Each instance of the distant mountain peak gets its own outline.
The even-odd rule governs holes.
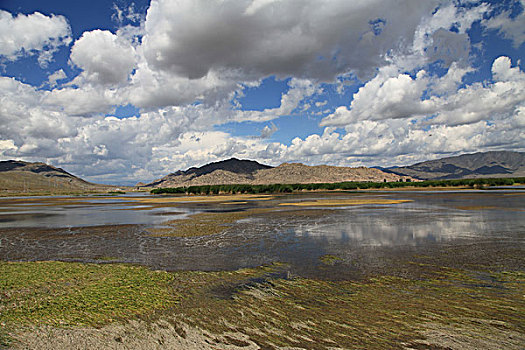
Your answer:
[[[235,158],[231,158],[225,160],[209,163],[200,167],[192,167],[184,171],[180,170],[170,175],[189,175],[200,176],[205,175],[217,170],[222,170],[227,171],[238,174],[251,174],[259,170],[273,168],[267,165],[261,164],[256,161],[250,160],[242,160]]]
[[[491,151],[487,152],[480,152],[456,156],[421,162],[408,166],[385,169],[384,170],[395,174],[412,176],[421,179],[453,179],[466,178],[489,177],[520,177],[525,176],[525,153],[521,152],[507,151]]]

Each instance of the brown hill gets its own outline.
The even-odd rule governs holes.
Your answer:
[[[11,193],[37,193],[41,192],[50,193],[65,193],[73,191],[101,191],[113,188],[113,186],[99,185],[88,182],[65,171],[65,170],[40,162],[34,163],[21,161],[9,160],[7,161],[0,161],[0,193],[8,194]]]
[[[359,167],[355,168],[349,167],[342,167],[322,165],[318,166],[309,166],[299,163],[284,163],[277,167],[266,170],[259,171],[254,175],[257,184],[284,183],[327,183],[351,181],[363,181],[380,182],[385,180],[389,182],[402,180],[404,181],[409,177],[390,174],[374,168]]]
[[[286,163],[274,168],[251,161],[234,159],[237,168],[222,169],[215,163],[213,171],[200,171],[201,168],[191,168],[192,171],[179,171],[166,176],[145,186],[148,187],[179,187],[199,185],[242,184],[266,184],[319,183],[328,183],[350,181],[374,181],[372,182],[407,180],[410,176],[401,176],[384,172],[378,169],[362,167],[355,168],[330,166],[323,165],[319,166],[309,166],[298,163]],[[231,160],[218,163],[229,165]]]

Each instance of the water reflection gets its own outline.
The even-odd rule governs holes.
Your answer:
[[[147,210],[117,201],[110,204],[102,201],[96,205],[78,205],[31,208],[19,208],[8,214],[0,213],[0,260],[39,260],[56,259],[70,261],[103,262],[112,261],[140,264],[167,270],[187,269],[216,270],[255,266],[276,261],[287,262],[304,275],[319,270],[319,257],[325,254],[333,254],[343,258],[346,274],[364,266],[388,266],[387,256],[423,251],[429,247],[440,247],[448,244],[455,245],[466,240],[470,242],[504,241],[523,247],[525,235],[524,196],[508,196],[492,193],[454,193],[402,194],[402,199],[411,199],[413,202],[394,205],[361,206],[333,209],[270,212],[239,221],[220,234],[208,236],[183,238],[175,237],[154,237],[148,234],[147,228],[197,209],[188,207],[169,207]],[[220,206],[211,204],[202,208],[208,210],[220,210]],[[20,216],[12,221],[1,221],[2,215],[4,219]],[[45,215],[40,217],[22,217],[34,214]],[[457,208],[477,207],[476,211]],[[41,226],[33,227],[37,223]]]
[[[107,225],[142,224],[154,224],[159,222],[159,216],[163,216],[165,220],[179,219],[192,211],[182,208],[175,213],[172,208],[154,208],[143,205],[135,205],[135,203],[125,203],[117,199],[94,199],[80,205],[62,204],[56,204],[51,206],[47,203],[16,204],[9,206],[0,206],[0,228],[28,228],[32,227],[39,228],[56,228],[79,227]]]
[[[385,211],[380,215],[363,211],[353,211],[349,210],[347,218],[340,214],[324,223],[300,223],[293,229],[295,234],[300,237],[320,238],[342,244],[357,244],[383,246],[402,244],[415,244],[427,241],[448,241],[452,239],[475,237],[494,230],[494,221],[486,217],[484,213],[472,213],[468,215],[458,215],[451,212],[444,216],[437,215],[431,216],[420,213],[408,217],[402,213],[393,214]]]

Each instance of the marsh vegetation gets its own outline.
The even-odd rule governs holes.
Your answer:
[[[525,178],[478,178],[476,179],[439,180],[396,182],[357,182],[321,183],[313,183],[257,185],[246,184],[228,185],[209,185],[166,188],[156,188],[151,190],[151,194],[203,194],[207,195],[212,194],[230,194],[245,193],[249,194],[268,193],[290,193],[298,191],[354,190],[380,189],[415,188],[456,187],[482,188],[488,186],[510,186],[516,184],[525,184]]]

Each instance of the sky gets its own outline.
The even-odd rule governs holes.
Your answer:
[[[403,0],[117,0],[64,1],[0,0],[0,160],[43,161],[94,182],[127,185],[154,180],[174,171],[234,157],[276,166],[284,162],[298,162],[310,165],[363,166],[400,166],[459,154],[498,150],[525,151],[525,0],[474,1]]]

